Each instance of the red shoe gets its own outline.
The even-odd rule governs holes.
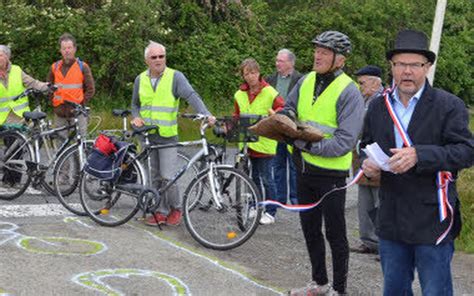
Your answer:
[[[152,216],[148,217],[145,221],[145,224],[150,226],[154,226],[166,224],[167,222],[167,218],[166,216],[162,214],[157,212]]]
[[[182,213],[181,211],[176,209],[172,209],[167,218],[166,224],[172,226],[178,226],[181,222],[182,217]]]

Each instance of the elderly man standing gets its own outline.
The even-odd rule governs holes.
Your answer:
[[[95,84],[89,65],[75,56],[77,49],[76,40],[70,33],[64,33],[59,39],[60,52],[62,56],[62,59],[53,63],[50,69],[48,81],[56,85],[58,88],[54,93],[52,101],[55,118],[55,125],[59,127],[68,125],[73,123],[73,107],[64,102],[69,101],[84,105],[92,98],[95,93]],[[87,118],[82,114],[77,116],[80,132],[83,137],[87,134]],[[62,137],[67,137],[68,130],[62,132]]]
[[[275,157],[273,159],[273,170],[276,186],[276,195],[274,199],[284,204],[287,202],[288,198],[292,204],[297,204],[296,189],[296,173],[295,168],[288,151],[286,143],[278,143]],[[293,52],[287,49],[281,49],[277,55],[275,64],[277,71],[268,77],[266,81],[277,90],[280,95],[285,101],[288,95],[302,75],[294,68],[296,58]]]
[[[389,157],[389,171],[382,171],[372,159],[365,159],[362,164],[365,175],[370,178],[381,177],[381,185],[379,193],[380,203],[377,218],[377,232],[379,239],[379,249],[384,280],[384,295],[413,295],[412,284],[416,268],[423,295],[453,295],[451,271],[451,262],[454,251],[454,240],[459,234],[461,227],[458,193],[456,191],[455,180],[460,170],[472,166],[474,159],[474,141],[468,126],[469,118],[466,106],[461,99],[441,89],[432,88],[427,79],[427,74],[436,57],[435,53],[428,49],[428,38],[422,31],[406,30],[397,33],[394,48],[387,52],[386,57],[390,62],[394,88],[383,97],[376,98],[369,107],[365,121],[361,147],[376,142]]]
[[[10,63],[11,51],[9,47],[5,45],[0,45],[0,125],[7,123],[20,123],[23,119],[23,113],[29,111],[30,111],[28,98],[24,97],[14,101],[11,99],[19,95],[27,88],[31,88],[45,92],[49,90],[49,86],[48,83],[37,81],[24,72],[19,66]],[[13,186],[21,180],[21,173],[3,168],[2,184],[6,186]],[[6,146],[10,146],[12,142],[8,139],[4,139]],[[41,193],[32,189],[30,193]]]
[[[17,123],[23,120],[22,114],[25,112],[30,110],[27,96],[12,102],[11,98],[20,94],[27,88],[31,88],[45,92],[49,90],[49,84],[34,79],[24,72],[19,66],[10,63],[11,51],[9,47],[4,45],[0,45],[0,124],[9,123]]]
[[[311,42],[315,45],[313,71],[301,78],[289,95],[287,103],[282,113],[318,128],[324,132],[325,138],[319,142],[307,142],[300,140],[295,140],[293,153],[297,172],[297,184],[298,200],[300,204],[310,204],[320,201],[324,194],[336,188],[344,187],[351,166],[352,150],[355,146],[362,128],[364,109],[363,99],[355,83],[343,70],[346,59],[352,49],[350,39],[345,34],[335,31],[328,31],[319,35]],[[333,287],[337,294],[346,294],[349,254],[345,218],[345,199],[346,193],[345,189],[334,192],[317,207],[300,213],[301,224],[312,267],[312,282],[306,287],[291,290],[290,295],[318,295],[333,292],[327,274],[324,236],[322,232],[322,222],[323,218],[327,237],[331,250],[333,273]]]
[[[199,114],[209,115],[208,122],[213,125],[215,121],[197,93],[192,87],[184,75],[179,71],[166,66],[166,49],[162,44],[150,41],[144,52],[145,62],[149,68],[135,78],[132,102],[132,124],[139,127],[145,124],[159,126],[158,133],[150,134],[150,143],[155,144],[166,144],[178,142],[178,131],[177,116],[180,98],[185,99]],[[163,198],[156,213],[144,222],[148,225],[154,226],[158,224],[179,225],[182,217],[182,201],[175,183],[167,192]],[[154,150],[151,155],[152,184],[157,185],[173,178],[177,161],[177,147]]]
[[[359,235],[361,242],[359,246],[349,249],[354,252],[365,254],[373,254],[378,253],[378,239],[375,233],[375,226],[373,222],[373,218],[379,203],[378,198],[378,193],[380,180],[375,178],[370,180],[363,176],[358,182],[358,205],[359,227]],[[382,71],[378,66],[368,65],[358,70],[355,74],[365,101],[366,111],[370,103],[376,98],[382,95],[384,89],[382,83]],[[353,173],[357,172],[360,167],[359,152],[355,150],[353,162]]]

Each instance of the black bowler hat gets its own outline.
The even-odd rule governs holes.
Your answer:
[[[365,75],[370,76],[375,76],[381,78],[382,76],[382,69],[377,66],[372,65],[368,65],[358,70],[355,74],[357,76],[361,76]]]
[[[426,34],[420,31],[410,30],[404,30],[399,32],[396,38],[394,48],[391,50],[387,51],[386,56],[389,61],[395,54],[402,53],[415,53],[423,55],[427,58],[430,63],[434,63],[436,58],[436,54],[429,50],[428,39]]]

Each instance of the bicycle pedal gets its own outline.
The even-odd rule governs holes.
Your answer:
[[[47,166],[42,164],[38,164],[38,170],[42,171],[46,171],[50,168]]]

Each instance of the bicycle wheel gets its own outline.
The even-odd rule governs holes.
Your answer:
[[[74,214],[83,216],[87,215],[80,202],[79,192],[75,192],[79,184],[82,168],[85,161],[90,150],[93,147],[94,141],[85,141],[83,144],[83,149],[84,155],[81,163],[79,145],[79,142],[67,148],[58,158],[54,167],[54,178],[53,178],[55,193],[59,201],[63,206]]]
[[[31,147],[27,142],[26,138],[20,133],[13,131],[2,131],[0,134],[0,199],[5,200],[12,200],[23,194],[31,182],[31,177],[28,173],[28,169],[27,164],[33,164],[33,151]]]
[[[258,222],[260,218],[262,210],[259,204],[261,198],[255,185],[251,179],[239,170],[225,165],[218,165],[213,168],[213,172],[210,177],[210,169],[201,172],[189,185],[184,195],[183,204],[183,212],[185,224],[192,237],[205,247],[218,250],[228,250],[239,246],[248,240],[253,234],[258,226]],[[220,203],[220,207],[217,205],[212,192],[212,188],[215,188],[217,199]],[[196,190],[202,190],[202,194],[199,198],[195,193]],[[236,190],[238,182],[239,184],[239,191]]]
[[[59,148],[65,142],[66,138],[58,134],[54,133],[49,135],[44,136],[41,140],[40,147],[41,160],[41,164],[49,166],[46,171],[41,181],[42,187],[51,194],[55,196],[56,192],[54,185],[54,174],[55,162]]]
[[[83,171],[81,175],[80,186],[80,197],[83,208],[92,219],[99,224],[105,226],[117,226],[125,223],[131,219],[137,213],[140,205],[138,199],[146,184],[145,171],[138,160],[134,160],[126,166],[118,180],[115,182],[103,181]],[[133,156],[132,154],[127,154],[124,164]]]
[[[199,174],[199,172],[203,170],[205,166],[205,163],[197,162],[196,161],[190,168],[186,170],[182,176],[178,179],[176,184],[180,190],[180,191],[188,185]],[[177,159],[178,163],[177,163],[176,167],[180,169],[185,165],[189,163],[190,159],[186,154],[179,150]],[[198,196],[202,194],[202,190],[195,190],[195,192]],[[197,197],[195,200],[199,200]]]

